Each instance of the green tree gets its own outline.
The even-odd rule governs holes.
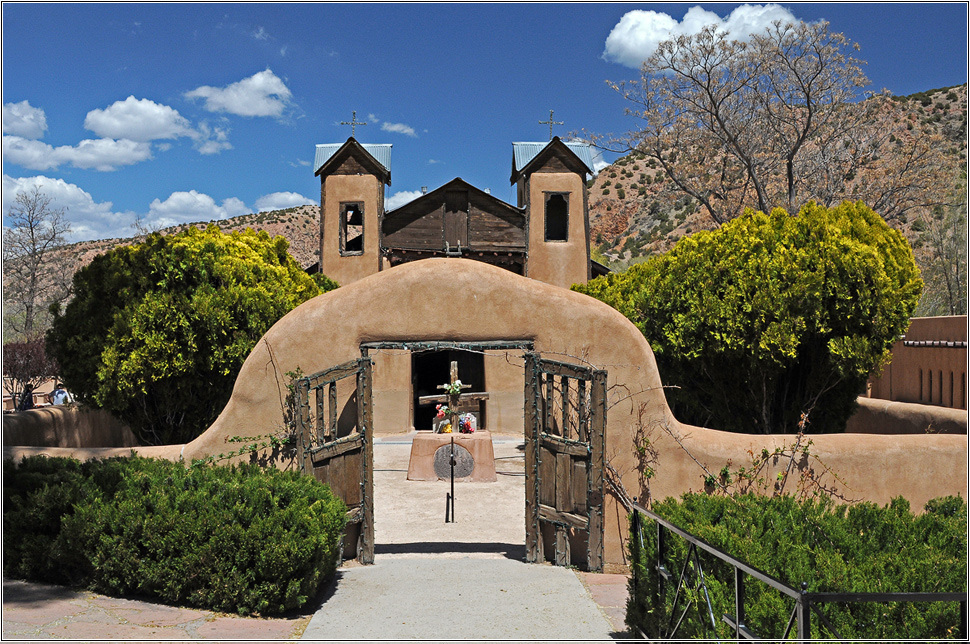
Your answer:
[[[623,273],[602,277],[574,287],[615,307],[638,326],[652,346],[674,413],[684,422],[745,433],[792,433],[799,430],[804,413],[808,432],[841,432],[870,373],[882,366],[894,341],[906,330],[923,286],[911,250],[904,238],[864,204],[847,202],[830,210],[810,202],[794,217],[777,208],[768,215],[750,210],[718,229],[684,237],[669,251]]]
[[[62,366],[62,379],[78,399],[109,410],[128,423],[144,443],[161,444],[188,442],[210,425],[228,401],[237,372],[261,336],[289,310],[337,284],[319,275],[317,280],[303,272],[287,251],[289,243],[282,237],[270,238],[266,232],[245,231],[225,234],[212,224],[204,231],[194,228],[174,236],[151,235],[141,244],[119,247],[99,256],[75,274],[73,282],[75,297],[63,312],[57,311],[47,339],[50,352]]]

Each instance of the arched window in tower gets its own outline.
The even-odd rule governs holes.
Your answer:
[[[545,241],[563,242],[568,241],[568,193],[546,193],[545,198]]]
[[[341,203],[340,214],[340,255],[358,255],[363,253],[363,226],[364,204],[359,202]]]

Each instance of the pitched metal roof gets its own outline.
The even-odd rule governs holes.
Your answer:
[[[379,163],[390,173],[391,169],[391,154],[392,144],[367,144],[361,143],[360,145]],[[313,169],[315,174],[345,143],[333,143],[331,144],[317,144],[316,147]]]
[[[538,154],[552,143],[552,140],[547,142],[513,142],[514,164],[514,169],[521,170],[527,166]],[[581,160],[591,173],[593,172],[593,165],[591,147],[589,144],[578,142],[570,142],[560,141],[567,147]]]

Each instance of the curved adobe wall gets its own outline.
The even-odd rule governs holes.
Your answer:
[[[362,341],[448,341],[531,340],[545,357],[585,361],[609,372],[609,407],[606,455],[632,495],[658,499],[704,488],[704,472],[699,463],[715,474],[728,462],[735,468],[751,462],[751,454],[789,445],[794,437],[741,435],[682,425],[670,415],[651,348],[633,324],[612,308],[587,296],[522,277],[484,263],[460,259],[432,259],[409,263],[368,277],[304,303],[271,328],[250,355],[238,376],[231,399],[215,423],[181,452],[186,460],[224,452],[228,436],[261,434],[281,426],[287,372],[299,367],[307,374],[359,357]],[[873,436],[847,435],[812,436],[810,466],[822,473],[822,463],[838,474],[838,479],[828,475],[822,480],[848,499],[867,499],[883,504],[896,495],[907,496],[916,510],[934,496],[965,493],[967,485],[967,436]],[[608,493],[605,526],[606,562],[624,564],[623,538],[626,531],[624,509]],[[634,445],[637,436],[649,436],[655,455],[649,463],[656,475],[643,481]],[[474,315],[460,317],[442,313],[448,310],[474,311]],[[764,472],[770,482],[777,470]]]

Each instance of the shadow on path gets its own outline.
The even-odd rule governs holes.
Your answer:
[[[506,558],[518,561],[525,561],[526,549],[524,544],[516,544],[492,542],[476,542],[434,541],[385,544],[375,544],[375,556],[386,554],[443,554],[466,553],[503,554]]]
[[[3,604],[40,604],[54,600],[72,600],[81,596],[81,591],[68,587],[9,579],[3,579]]]

